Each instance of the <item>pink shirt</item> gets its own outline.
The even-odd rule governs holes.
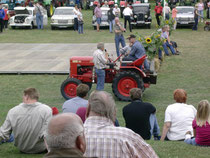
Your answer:
[[[198,3],[198,9],[199,11],[204,10],[204,4],[202,3]]]
[[[201,145],[210,146],[210,125],[207,121],[206,123],[206,126],[201,126],[203,127],[197,126],[196,121],[197,120],[193,120],[193,124],[192,122],[193,129],[197,130],[196,131],[196,136],[195,140],[197,144]]]
[[[172,11],[172,18],[176,18],[177,13],[177,9],[175,7]]]

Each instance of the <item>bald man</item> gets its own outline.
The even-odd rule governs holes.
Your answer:
[[[84,134],[84,129],[82,121],[79,116],[73,113],[65,113],[57,115],[51,119],[48,125],[46,140],[49,151],[45,156],[45,158],[57,158],[66,157],[70,158],[74,157],[78,158],[82,158],[86,148],[86,144]]]

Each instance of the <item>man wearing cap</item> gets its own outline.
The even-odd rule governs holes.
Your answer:
[[[143,46],[140,42],[136,40],[136,36],[132,34],[126,39],[129,39],[130,45],[132,45],[130,53],[126,54],[128,55],[126,56],[121,60],[126,61],[134,61],[140,58],[146,54],[145,48]],[[148,61],[147,63],[147,59],[145,59],[144,64],[145,69],[147,70],[151,69],[149,67]]]

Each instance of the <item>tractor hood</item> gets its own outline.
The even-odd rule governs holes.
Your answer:
[[[14,8],[16,16],[18,14],[30,14],[28,10],[26,9],[28,8],[22,7],[16,7]]]

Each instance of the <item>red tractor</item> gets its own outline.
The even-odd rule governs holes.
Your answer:
[[[130,101],[129,93],[130,89],[135,88],[141,88],[143,92],[145,90],[144,89],[149,87],[151,83],[152,84],[156,84],[157,75],[155,74],[148,73],[144,73],[142,69],[144,69],[143,65],[145,58],[146,60],[146,55],[141,58],[136,60],[137,61],[126,61],[126,66],[122,66],[122,65],[117,69],[116,63],[119,59],[121,57],[118,57],[115,61],[111,61],[109,58],[110,63],[107,64],[108,68],[105,69],[106,74],[105,77],[105,83],[112,83],[112,88],[113,92],[118,99],[124,101]],[[94,69],[93,57],[91,56],[75,56],[70,58],[70,74],[68,78],[62,83],[61,88],[61,92],[62,96],[66,99],[70,99],[76,96],[76,89],[79,84],[82,83],[88,84],[91,90],[92,83],[96,83],[97,79],[97,75],[96,77]]]

